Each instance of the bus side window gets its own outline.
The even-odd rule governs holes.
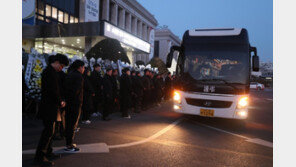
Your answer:
[[[178,55],[177,66],[176,73],[177,75],[181,75],[181,72],[182,74],[184,64],[183,55],[181,53]]]

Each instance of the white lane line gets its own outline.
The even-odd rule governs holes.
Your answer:
[[[106,143],[94,143],[92,144],[83,144],[79,145],[80,151],[76,153],[109,153],[109,149]],[[69,152],[65,152],[64,149],[66,147],[54,147],[53,150],[53,152],[59,154],[63,153],[67,153]],[[32,150],[25,150],[21,153],[24,154],[35,154],[36,150],[34,149],[30,149]]]
[[[250,138],[240,135],[230,132],[217,128],[210,126],[200,123],[198,124],[201,124],[203,126],[208,127],[208,128],[216,130],[222,132],[230,134],[235,136],[249,140]]]
[[[256,138],[250,138],[240,135],[227,131],[217,128],[210,126],[197,122],[199,124],[203,126],[207,127],[211,129],[215,129],[214,130],[226,133],[232,135],[245,139],[245,141],[257,144],[268,147],[273,148],[273,143],[271,142]]]
[[[249,142],[261,145],[268,147],[273,148],[273,143],[271,142],[266,141],[261,139],[255,138],[253,139],[249,139],[245,141]]]
[[[184,119],[182,118],[179,119],[172,123],[168,126],[160,131],[149,137],[145,139],[139,141],[123,144],[115,145],[111,145],[107,147],[111,148],[117,148],[128,147],[141,144],[148,142],[155,139],[160,136],[162,135],[171,129],[178,124]]]
[[[109,153],[109,149],[112,148],[117,148],[128,147],[137,145],[145,143],[155,139],[170,130],[175,126],[180,123],[183,119],[184,118],[180,118],[163,129],[151,136],[145,139],[139,141],[128,143],[116,145],[111,145],[109,146],[105,143],[101,143],[85,144],[79,145],[80,151],[76,153]],[[63,151],[65,147],[54,147],[53,150],[54,153],[68,153]],[[21,153],[24,154],[35,154],[36,149],[33,149],[29,150],[25,150]]]
[[[271,101],[273,101],[273,99],[266,98],[266,100]]]

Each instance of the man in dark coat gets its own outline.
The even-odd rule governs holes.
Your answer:
[[[149,74],[150,76],[150,71],[147,69],[145,69],[144,72],[144,76],[142,78],[143,88],[144,86],[143,99],[142,104],[143,110],[146,110],[147,109],[150,95],[150,89],[151,85],[150,80]]]
[[[72,65],[71,69],[73,69],[67,76],[65,80],[65,85],[66,89],[65,94],[66,104],[67,102],[65,118],[66,122],[66,147],[65,151],[68,152],[76,152],[80,150],[73,142],[74,138],[74,131],[76,127],[75,127],[79,119],[81,113],[81,109],[83,101],[83,90],[84,80],[82,74],[83,74],[85,69],[84,64],[84,62],[80,60],[75,60]]]
[[[65,107],[66,103],[62,100],[57,72],[62,71],[63,67],[68,65],[69,61],[67,57],[60,54],[55,55],[53,60],[43,71],[41,77],[41,104],[40,109],[39,116],[43,121],[44,128],[41,135],[37,148],[34,160],[42,165],[54,165],[54,163],[47,158],[52,158],[56,156],[52,153],[52,140],[55,128],[55,123],[57,119],[57,114],[60,107]]]
[[[84,81],[83,96],[82,113],[82,123],[85,124],[89,124],[92,122],[88,119],[90,118],[90,114],[94,112],[94,110],[93,97],[95,96],[95,92],[90,81],[90,69],[88,68],[86,68],[83,74]]]
[[[106,73],[103,79],[103,94],[104,100],[103,111],[103,115],[102,119],[105,121],[107,121],[111,120],[108,116],[111,112],[112,111],[113,99],[112,79],[112,68],[108,67],[106,70]]]
[[[172,92],[171,94],[172,82],[171,74],[169,71],[168,74],[165,80],[165,99],[168,100],[172,97],[171,96]]]
[[[128,111],[131,106],[131,102],[132,84],[130,76],[130,69],[128,68],[126,68],[122,70],[122,75],[120,79],[120,104],[121,104],[120,108],[122,113],[122,117],[130,119],[131,118],[129,114],[128,115]]]
[[[100,64],[96,64],[92,67],[94,67],[94,69],[92,73],[91,74],[91,81],[93,88],[95,92],[95,96],[93,98],[94,107],[94,111],[93,116],[97,116],[98,111],[102,109],[103,101],[102,86],[103,82],[103,78],[101,72],[101,68]]]
[[[134,108],[135,106],[135,111],[136,113],[140,113],[140,109],[142,105],[141,104],[143,97],[143,92],[144,88],[141,77],[140,72],[135,72],[135,76],[131,76],[133,77],[132,80],[133,86],[134,98],[133,100],[135,105]]]
[[[112,111],[115,112],[118,110],[119,110],[119,92],[120,86],[118,76],[118,69],[113,69],[112,72],[112,82],[113,98],[113,104]]]
[[[160,106],[161,98],[162,89],[161,84],[160,75],[158,74],[156,74],[154,78],[155,93],[155,102],[156,102],[158,106]]]

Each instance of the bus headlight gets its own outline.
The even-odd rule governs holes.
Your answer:
[[[176,91],[174,91],[173,100],[178,103],[181,103],[181,96],[180,92]]]
[[[238,102],[238,108],[244,108],[248,106],[249,102],[249,100],[247,96],[244,96],[240,98]]]
[[[242,111],[238,111],[237,114],[238,115],[243,118],[246,117],[247,117],[247,111],[243,110]]]

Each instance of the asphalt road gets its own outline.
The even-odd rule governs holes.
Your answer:
[[[170,102],[164,103],[159,107],[155,107],[139,114],[132,114],[132,120],[120,118],[119,112],[112,115],[112,120],[108,122],[104,122],[96,118],[92,118],[92,124],[88,125],[80,125],[81,129],[76,136],[76,144],[81,147],[81,152],[74,154],[59,154],[62,156],[55,160],[55,166],[87,167],[96,166],[124,166],[128,167],[133,166],[196,166],[252,166],[250,167],[259,166],[261,167],[273,165],[273,150],[272,146],[273,136],[273,103],[272,90],[266,90],[264,91],[252,91],[249,116],[246,122],[246,128],[239,127],[236,121],[231,120],[184,115],[172,112],[172,106]],[[27,151],[31,149],[35,149],[42,129],[42,125],[40,121],[34,120],[23,119],[23,151]],[[23,166],[31,166],[33,159],[33,154],[23,152]],[[65,141],[54,141],[54,147],[64,146]]]

